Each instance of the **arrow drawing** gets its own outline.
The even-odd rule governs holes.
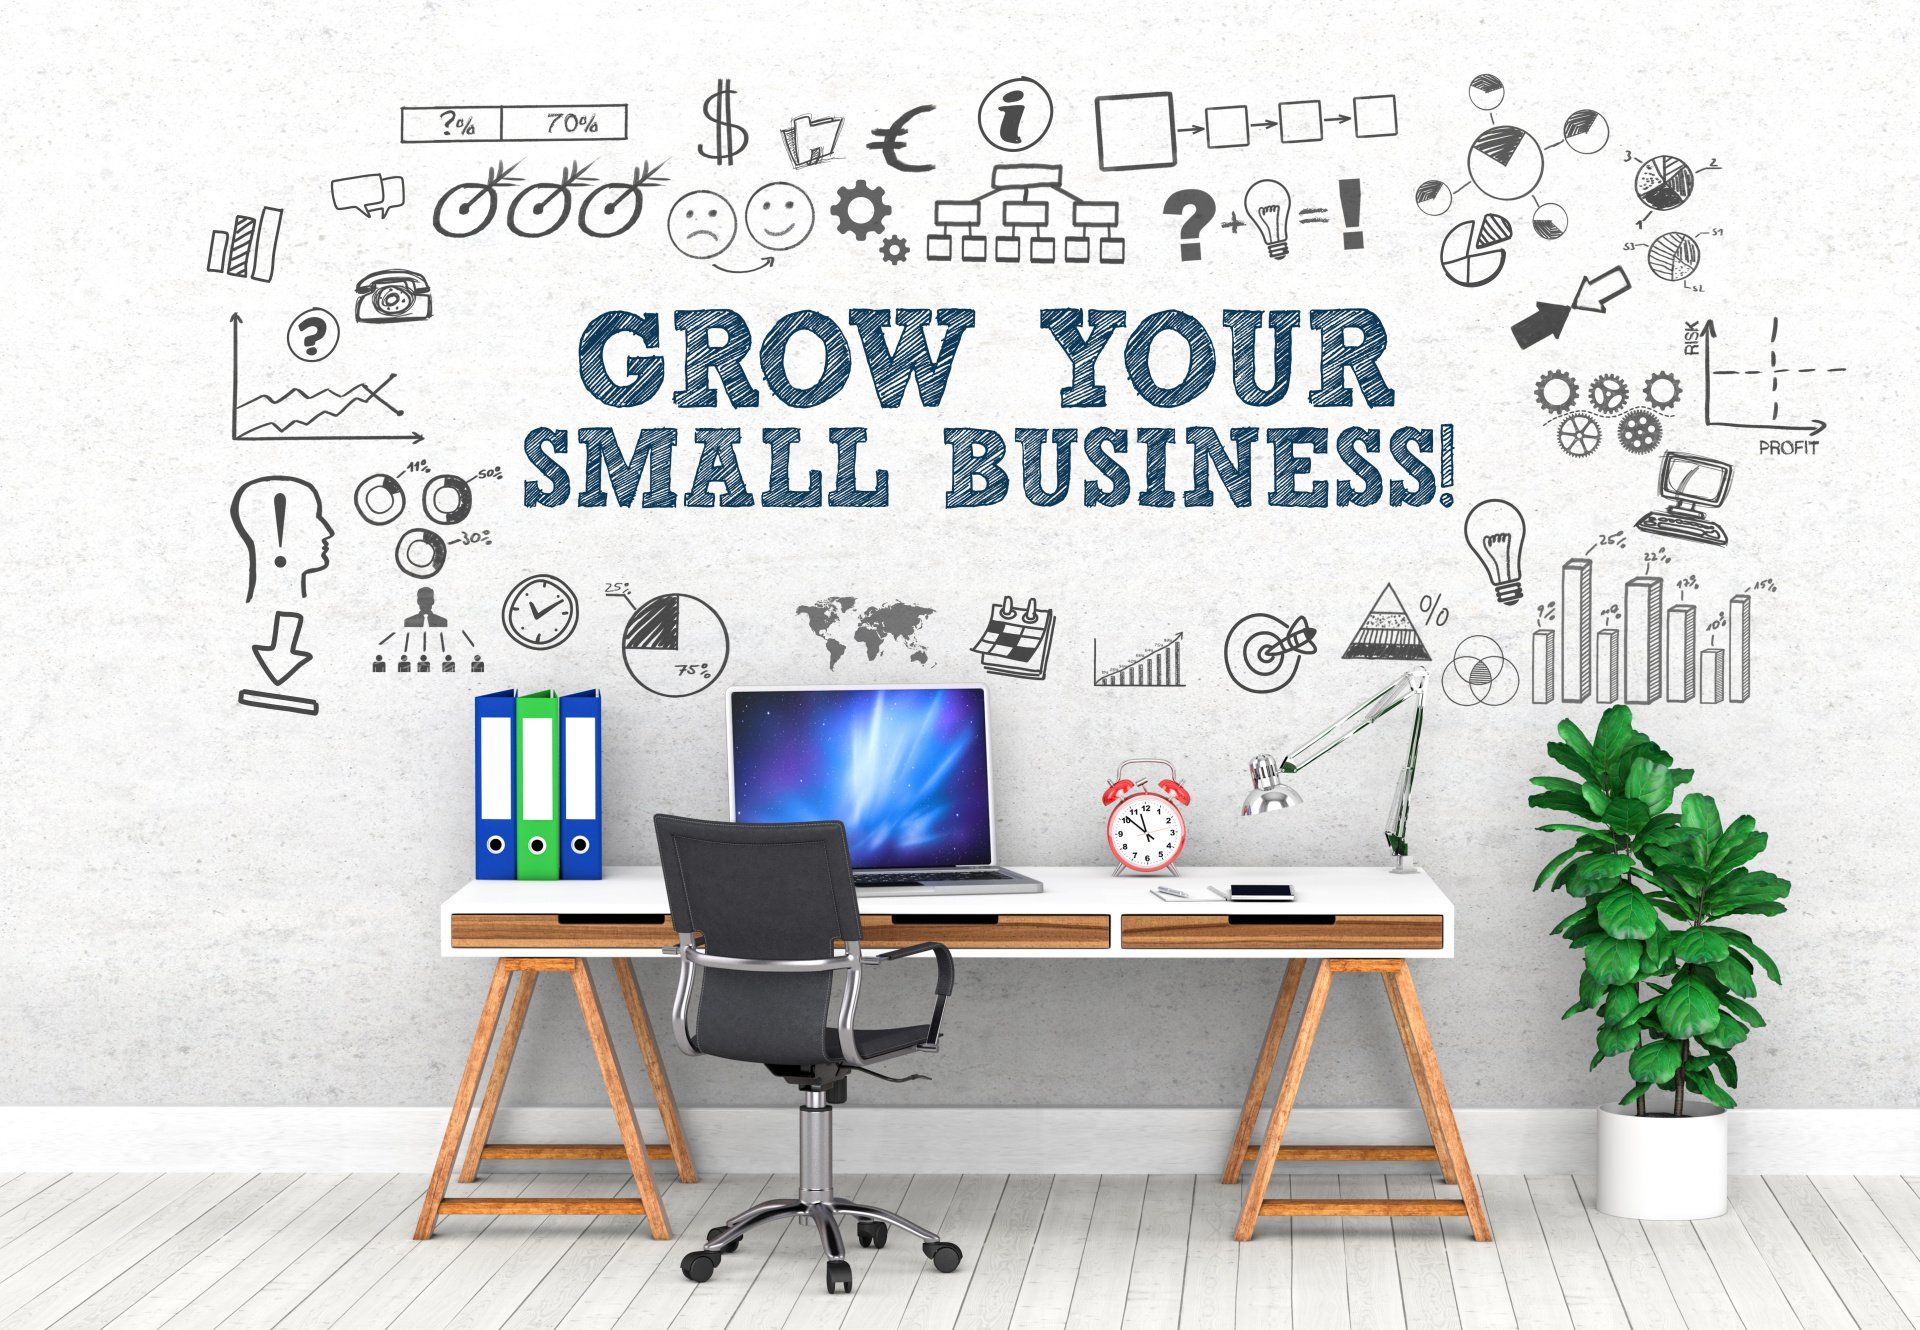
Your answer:
[[[1631,288],[1631,282],[1621,267],[1617,266],[1597,276],[1583,278],[1572,302],[1568,304],[1536,302],[1536,311],[1512,326],[1511,330],[1520,348],[1524,350],[1549,337],[1560,337],[1570,313],[1575,310],[1604,314],[1609,303]]]
[[[405,413],[381,395],[396,376],[390,374],[377,385],[358,383],[344,391],[328,388],[314,394],[294,387],[278,395],[260,393],[242,400],[240,393],[240,363],[239,340],[242,317],[236,312],[230,316],[232,339],[232,366],[230,390],[230,437],[236,441],[279,440],[320,441],[398,441],[420,443],[424,437],[417,431],[405,434],[308,432],[304,427],[324,419],[340,417],[356,406],[374,402],[398,417]],[[242,422],[242,413],[247,413],[247,424]]]
[[[1805,367],[1783,368],[1778,365],[1777,342],[1779,320],[1776,316],[1771,323],[1769,338],[1769,367],[1764,370],[1714,370],[1712,364],[1712,347],[1718,332],[1713,320],[1706,321],[1701,334],[1703,369],[1703,420],[1707,425],[1741,429],[1762,430],[1778,433],[1804,433],[1811,437],[1820,436],[1828,422],[1814,417],[1809,424],[1779,424],[1778,391],[1780,376],[1787,374],[1845,373],[1845,367]],[[1765,423],[1715,419],[1711,400],[1715,376],[1768,376],[1773,418]]]
[[[274,618],[271,640],[268,644],[252,646],[252,653],[265,674],[276,687],[282,685],[312,659],[311,653],[298,650],[298,639],[304,623],[303,616],[298,612],[276,611]]]

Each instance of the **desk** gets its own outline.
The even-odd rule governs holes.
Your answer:
[[[1261,1217],[1301,1215],[1463,1215],[1479,1240],[1492,1238],[1406,961],[1454,955],[1453,904],[1423,871],[1398,876],[1383,868],[1184,868],[1176,878],[1115,877],[1109,867],[1019,868],[1046,885],[1040,893],[931,896],[861,895],[863,943],[876,950],[923,941],[943,941],[960,957],[1203,959],[1263,958],[1288,960],[1221,1179],[1236,1184],[1247,1161],[1254,1164],[1235,1239],[1248,1240]],[[442,1200],[513,972],[570,971],[622,1135],[622,1145],[542,1147],[491,1146],[486,1139],[532,982],[523,985],[477,1122],[464,1178],[482,1158],[627,1158],[641,1194],[619,1212],[645,1211],[655,1237],[668,1236],[645,1161],[672,1156],[687,1177],[693,1166],[627,958],[656,955],[676,942],[658,867],[610,867],[601,881],[471,881],[441,907],[442,955],[493,958],[497,967],[415,1236],[428,1237],[440,1213],[479,1213],[484,1205],[536,1213],[595,1213],[584,1207],[618,1202]],[[1346,973],[1381,976],[1433,1143],[1427,1146],[1287,1146],[1282,1143],[1333,977]],[[1271,1199],[1264,1194],[1279,1160],[1430,1160],[1461,1193],[1459,1200]],[[612,958],[671,1141],[667,1149],[642,1143],[594,997],[586,960]],[[1258,1147],[1253,1133],[1309,962],[1317,962],[1272,1111]],[[1292,883],[1295,902],[1228,904],[1209,888],[1263,881]],[[1162,901],[1147,889],[1159,881],[1190,894],[1191,900]]]

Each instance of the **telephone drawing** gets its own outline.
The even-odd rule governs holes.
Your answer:
[[[356,321],[362,323],[385,323],[426,320],[432,316],[432,302],[429,284],[421,274],[405,269],[388,269],[370,273],[358,282],[355,289],[358,298],[355,308]]]

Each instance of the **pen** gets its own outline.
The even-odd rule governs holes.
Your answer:
[[[1172,887],[1159,885],[1150,888],[1150,893],[1166,900],[1188,900],[1192,899],[1190,894]]]

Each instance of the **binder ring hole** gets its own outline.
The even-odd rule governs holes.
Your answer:
[[[546,847],[544,838],[539,836],[535,836],[529,839],[528,846],[529,852],[536,855],[544,853]]]
[[[590,844],[589,839],[583,835],[577,835],[571,839],[571,849],[576,854],[583,854],[587,852]]]
[[[501,853],[505,848],[504,839],[497,835],[489,837],[486,842],[486,847],[489,853],[494,854]]]

